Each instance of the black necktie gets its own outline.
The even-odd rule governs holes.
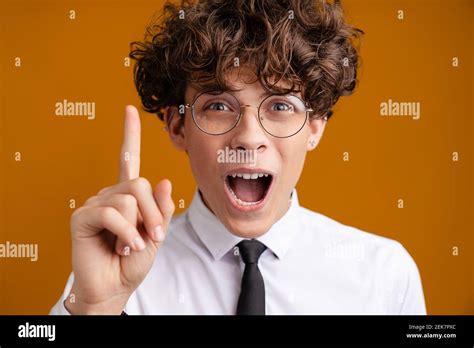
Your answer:
[[[243,240],[239,243],[237,245],[240,254],[245,265],[245,269],[242,278],[241,291],[237,307],[237,315],[265,315],[265,290],[263,278],[258,266],[258,261],[260,256],[266,248],[266,246],[260,242],[254,239],[250,240]]]

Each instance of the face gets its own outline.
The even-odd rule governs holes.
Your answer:
[[[180,121],[176,108],[168,108],[165,118],[171,139],[177,148],[188,153],[191,167],[199,189],[207,206],[226,227],[231,233],[244,238],[255,238],[267,232],[275,222],[283,216],[289,207],[291,193],[301,175],[307,152],[316,147],[324,131],[325,123],[322,119],[309,118],[298,133],[288,138],[278,138],[271,135],[264,130],[258,120],[258,107],[265,91],[258,81],[249,83],[254,77],[252,70],[245,68],[238,68],[226,77],[229,82],[240,90],[230,92],[241,105],[251,105],[256,107],[241,107],[242,115],[237,126],[227,133],[219,135],[209,135],[200,130],[192,119],[191,109],[186,109],[185,122]],[[184,102],[192,104],[194,97],[200,92],[188,85]],[[216,108],[226,108],[220,104]],[[301,94],[294,94],[301,98]]]

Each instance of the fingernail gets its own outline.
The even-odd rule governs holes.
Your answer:
[[[165,238],[165,236],[161,225],[159,225],[155,228],[154,235],[154,239],[159,242],[162,242]]]
[[[145,243],[141,237],[136,237],[134,240],[134,244],[136,248],[136,249],[141,250],[145,249],[146,247]]]

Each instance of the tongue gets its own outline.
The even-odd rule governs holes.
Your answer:
[[[255,202],[259,201],[263,198],[265,191],[264,184],[261,179],[253,180],[248,180],[241,178],[238,177],[234,178],[230,178],[229,182],[232,189],[236,195],[239,199],[245,202]]]

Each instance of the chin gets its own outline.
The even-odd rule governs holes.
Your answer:
[[[249,239],[258,237],[264,234],[271,228],[272,224],[268,222],[251,222],[246,220],[244,221],[229,221],[226,225],[230,232],[235,235],[240,237]]]

